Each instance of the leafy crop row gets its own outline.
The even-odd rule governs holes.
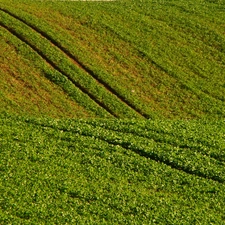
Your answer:
[[[199,139],[195,132],[194,140],[190,135],[179,137],[179,133],[185,132],[185,128],[174,132],[178,132],[178,138],[176,133],[167,135],[163,132],[161,132],[156,135],[154,130],[148,130],[148,128],[141,130],[138,125],[126,125],[124,126],[119,123],[115,123],[117,127],[116,131],[107,129],[107,121],[104,123],[100,123],[101,126],[88,124],[84,122],[80,123],[76,122],[75,126],[70,124],[65,123],[62,127],[57,128],[65,132],[69,132],[102,140],[110,144],[117,145],[134,152],[140,155],[168,165],[175,169],[182,170],[185,172],[203,177],[208,178],[221,182],[225,182],[224,171],[224,150],[222,150],[224,146],[222,140],[216,146],[212,147],[208,144],[204,146],[202,141],[195,141]],[[146,123],[146,128],[148,124],[146,121],[142,123]],[[102,128],[105,124],[106,128]],[[189,140],[190,136],[192,140]],[[211,141],[215,143],[212,139]]]
[[[15,16],[44,35],[62,50],[70,57],[78,62],[80,66],[90,74],[102,84],[111,92],[115,95],[129,107],[136,111],[139,115],[140,114],[145,117],[152,117],[155,115],[148,109],[146,114],[146,109],[143,109],[144,105],[140,103],[140,101],[135,98],[130,94],[132,94],[131,90],[128,90],[121,86],[115,78],[115,77],[111,75],[98,66],[93,66],[93,62],[94,55],[88,52],[84,50],[86,49],[80,50],[83,46],[76,46],[76,48],[72,45],[75,45],[70,41],[73,40],[74,42],[74,37],[73,37],[67,33],[63,32],[62,28],[58,27],[55,23],[53,27],[49,25],[51,24],[46,23],[44,19],[41,20],[34,16],[27,13],[25,13],[26,9],[20,10],[15,9],[16,7],[4,6],[3,7],[7,12],[9,8],[11,13],[13,12]],[[60,32],[55,30],[56,26],[60,31]],[[89,59],[89,63],[87,63],[87,58]],[[78,48],[79,50],[75,49]]]
[[[21,115],[24,114],[35,115],[39,117],[44,115],[58,118],[63,117],[74,117],[78,118],[94,117],[98,114],[102,117],[106,116],[98,109],[98,105],[90,104],[84,108],[81,101],[85,101],[81,98],[82,94],[74,87],[70,88],[70,82],[65,79],[61,79],[61,84],[57,85],[50,81],[57,72],[48,67],[38,55],[34,52],[30,51],[30,48],[18,39],[5,30],[4,28],[0,27],[0,47],[1,51],[0,64],[1,71],[0,92],[0,113],[5,111]],[[61,86],[66,83],[63,88],[67,88],[67,92],[60,87]],[[73,95],[73,99],[67,94]],[[26,54],[26,58],[22,56]],[[49,77],[49,79],[45,77],[45,75]],[[81,104],[76,103],[81,102]]]
[[[100,117],[109,117],[111,116],[100,107],[92,101],[90,101],[89,97],[85,95],[77,88],[64,76],[59,72],[55,70],[48,65],[44,63],[42,58],[35,52],[32,52],[31,49],[20,40],[14,36],[7,32],[4,32],[4,36],[8,41],[10,44],[14,45],[19,53],[26,56],[28,59],[32,60],[33,64],[42,71],[43,71],[44,76],[46,76],[49,80],[53,82],[59,86],[74,100],[79,104],[88,110],[91,116],[95,117],[97,115]]]
[[[224,53],[211,45],[218,43],[221,50],[224,42],[223,31],[223,27],[219,24],[221,30],[215,28],[219,20],[219,16],[213,14],[206,2],[204,8],[198,1],[193,8],[197,10],[192,15],[188,6],[192,3],[183,2],[161,3],[147,2],[141,3],[133,1],[124,3],[124,2],[112,4],[100,4],[96,5],[90,4],[86,7],[82,3],[75,6],[66,11],[68,5],[63,3],[59,5],[50,4],[53,8],[61,13],[66,17],[74,19],[74,23],[78,20],[80,24],[79,28],[85,33],[89,31],[94,35],[101,35],[108,40],[103,43],[111,48],[111,42],[115,40],[115,46],[126,43],[129,49],[135,50],[136,57],[141,61],[144,59],[149,63],[152,71],[155,66],[158,69],[157,74],[157,87],[149,85],[152,90],[151,97],[153,95],[157,102],[169,108],[176,107],[175,111],[181,114],[185,112],[194,116],[200,116],[204,114],[218,115],[219,117],[224,114],[224,67],[223,63],[224,59]],[[212,36],[211,44],[209,45],[207,40],[202,40],[203,35],[208,36],[208,40]],[[143,66],[139,73],[144,76],[146,72]],[[124,58],[122,52],[117,52],[118,58]],[[165,89],[162,100],[160,96],[165,84]],[[72,25],[66,29],[73,29],[71,33],[76,32]],[[211,17],[201,15],[206,11]],[[165,73],[169,76],[170,80],[165,80]],[[132,61],[127,67],[133,68],[131,64],[137,61]],[[168,98],[176,99],[168,103]],[[215,23],[214,25],[211,18],[214,18]],[[150,77],[154,75],[152,73],[148,73]],[[142,108],[147,110],[148,105]],[[151,8],[156,6],[156,11]],[[101,19],[96,15],[102,15]],[[54,20],[43,16],[48,20]],[[98,51],[100,56],[101,50]],[[188,32],[190,28],[192,32]]]
[[[218,4],[216,8],[217,14],[212,12],[213,3],[197,1],[193,6],[191,2],[181,1],[164,2],[158,1],[145,1],[141,3],[134,1],[118,1],[113,3],[87,2],[33,2],[28,4],[16,3],[5,3],[1,7],[11,12],[26,23],[45,34],[55,43],[80,62],[86,68],[93,72],[94,76],[113,90],[116,95],[134,109],[146,117],[188,118],[209,116],[218,118],[224,115],[224,54],[223,49],[224,41],[222,19],[222,5]]]
[[[92,121],[86,121],[93,126],[99,126],[105,129],[114,131],[122,133],[135,135],[139,137],[148,138],[160,143],[167,143],[175,147],[184,148],[188,148],[192,150],[197,151],[205,155],[208,155],[218,160],[223,162],[225,161],[224,148],[224,128],[222,120],[212,122],[208,120],[204,121],[185,121],[187,122],[177,121],[172,122],[166,121],[154,120],[146,122],[147,121],[139,122],[136,126],[136,120],[123,122],[117,121],[112,121],[108,120],[104,122],[100,123],[94,120]],[[208,131],[206,134],[205,130],[207,126]],[[218,132],[218,128],[222,129]],[[220,151],[217,150],[220,149]]]
[[[102,107],[106,109],[110,114],[120,117],[136,117],[135,113],[131,110],[124,104],[119,101],[110,93],[106,89],[100,85],[91,77],[81,71],[78,67],[74,66],[70,59],[67,58],[56,46],[52,46],[48,41],[39,34],[35,32],[30,28],[24,25],[21,26],[21,22],[9,16],[5,13],[1,12],[3,19],[4,17],[3,24],[13,32],[21,39],[27,43],[45,59],[50,64],[59,72],[67,76],[67,78],[77,86],[83,91],[84,91],[95,101]]]

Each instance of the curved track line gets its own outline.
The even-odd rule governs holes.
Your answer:
[[[143,112],[133,104],[129,101],[125,99],[122,95],[117,92],[107,83],[101,78],[100,78],[90,69],[86,66],[67,49],[61,45],[58,41],[54,40],[51,36],[47,34],[39,28],[30,23],[9,11],[5,9],[0,8],[0,10],[6,13],[16,19],[22,22],[26,25],[28,26],[38,33],[49,41],[55,46],[59,49],[68,57],[80,68],[87,73],[93,78],[100,84],[104,86],[108,91],[114,95],[122,102],[141,116],[148,119],[149,117],[149,115]]]
[[[90,122],[88,121],[83,124],[88,124],[96,128],[97,127],[108,131],[109,130],[116,133],[127,134],[133,135],[141,138],[152,139],[157,143],[161,143],[159,144],[165,143],[173,147],[177,147],[181,149],[185,149],[196,150],[198,153],[203,154],[207,156],[212,159],[216,160],[221,163],[225,163],[225,160],[223,159],[219,156],[205,152],[201,152],[201,149],[197,147],[192,146],[188,146],[188,144],[176,144],[175,141],[163,141],[162,139],[158,139],[154,137],[152,137],[131,131],[122,130],[109,127],[107,127],[96,125],[94,125]],[[166,135],[170,136],[171,137],[175,137],[172,135],[167,133]],[[217,148],[217,146],[208,146],[212,148]],[[209,147],[205,145],[204,145],[204,147]],[[156,130],[152,130],[153,132]],[[157,133],[159,133],[158,131]]]
[[[56,65],[43,54],[36,46],[31,44],[26,41],[24,37],[23,37],[15,31],[5,25],[0,21],[0,25],[13,35],[15,36],[27,45],[41,57],[44,61],[50,65],[57,71],[63,75],[74,85],[81,90],[84,94],[88,95],[90,99],[94,101],[98,105],[104,109],[113,116],[117,118],[118,118],[118,116],[102,102],[101,102],[92,94],[84,87],[77,82],[76,82],[72,79],[65,73]]]
[[[158,163],[161,163],[166,165],[172,168],[173,169],[184,172],[187,174],[192,175],[209,180],[215,181],[219,183],[225,183],[225,181],[223,178],[216,176],[215,177],[213,176],[207,175],[199,171],[194,171],[186,167],[175,164],[168,159],[165,159],[161,157],[156,153],[153,152],[149,153],[139,149],[134,149],[129,147],[129,143],[122,143],[116,142],[113,140],[106,140],[102,137],[96,137],[96,139],[100,140],[107,143],[116,146],[120,145],[119,146],[126,150],[129,150],[139,155],[139,156],[147,158],[152,160]],[[54,126],[49,125],[41,124],[37,122],[33,121],[24,121],[27,123],[31,123],[38,126],[51,128],[52,129],[57,129],[57,130],[70,133],[70,132],[79,134],[80,136],[89,137],[93,138],[93,135],[84,133],[80,130],[76,132],[77,131],[68,130],[64,128],[52,127]]]

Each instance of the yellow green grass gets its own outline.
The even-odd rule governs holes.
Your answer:
[[[49,45],[57,45],[94,74],[94,76],[108,85],[118,96],[108,97],[109,93],[100,91],[104,97],[98,100],[118,117],[136,117],[133,113],[128,112],[134,109],[148,118],[162,117],[171,118],[180,118],[221,117],[224,113],[224,49],[224,27],[222,21],[223,3],[212,3],[204,1],[197,1],[193,6],[191,1],[187,3],[180,1],[152,1],[140,3],[134,1],[108,2],[103,3],[97,2],[39,2],[35,1],[29,2],[21,1],[16,3],[3,3],[0,8],[7,10],[12,15],[7,15],[12,22],[16,19],[18,24],[26,29],[30,29],[27,25],[36,30],[27,32],[37,33],[38,32],[48,38]],[[92,92],[95,98],[99,98],[98,90],[96,94]],[[117,101],[116,106],[110,106]],[[95,87],[100,85],[92,83]],[[7,14],[2,12],[2,16]]]

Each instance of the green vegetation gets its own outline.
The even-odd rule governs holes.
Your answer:
[[[80,118],[93,116],[90,111],[86,111],[74,101],[67,96],[58,86],[52,83],[42,75],[41,69],[53,77],[55,72],[45,67],[41,61],[35,65],[41,67],[39,68],[35,67],[26,59],[17,53],[17,51],[22,52],[32,58],[36,56],[36,55],[29,51],[29,49],[17,40],[9,35],[4,29],[0,29],[0,41],[1,51],[0,66],[1,70],[0,93],[0,101],[1,103],[0,112],[13,112],[19,114],[29,114],[38,116],[42,115],[54,117],[76,117]],[[37,58],[36,62],[38,62]]]
[[[0,0],[0,156],[0,224],[164,224],[178,225],[183,224],[225,224],[224,210],[225,206],[225,37],[225,2],[220,0],[153,0],[149,1],[129,0],[110,2],[79,2],[12,0]]]
[[[87,77],[78,70],[73,64],[69,62],[66,58],[64,60],[64,55],[58,51],[56,47],[51,47],[51,45],[44,40],[40,35],[36,35],[31,29],[21,29],[20,24],[15,19],[14,24],[12,19],[7,16],[9,15],[3,12],[2,15],[3,20],[2,27],[6,28],[9,32],[28,45],[35,51],[49,64],[58,72],[63,75],[67,78],[74,84],[75,88],[77,87],[81,90],[86,94],[98,104],[108,111],[113,115],[117,116],[117,111],[119,111],[122,106],[120,106],[120,102],[113,101],[111,95],[108,95],[105,89],[98,85],[94,83],[94,81],[91,77]],[[121,117],[126,115],[126,106],[125,109],[121,115]],[[89,100],[84,103],[85,107],[89,105]],[[136,115],[130,113],[133,118]],[[101,99],[104,99],[105,101],[101,103]],[[61,78],[56,77],[57,80]],[[29,39],[26,38],[29,37]]]
[[[108,114],[121,118],[133,118],[142,116],[146,118],[200,118],[204,117],[221,118],[225,113],[224,98],[225,94],[224,51],[225,42],[224,13],[224,5],[221,1],[213,2],[200,0],[196,1],[142,1],[88,2],[20,1],[9,1],[1,0],[1,25],[22,40],[23,44],[31,46],[30,52],[36,51],[42,57],[42,61],[51,64],[56,73],[60,72],[62,76],[77,86],[89,100],[79,101],[80,97],[75,99],[81,107],[86,107],[90,104],[98,105],[86,109],[93,111],[100,106],[104,112],[95,112],[96,116]],[[18,52],[25,57],[29,57],[27,53]],[[37,59],[28,59],[32,62]]]
[[[0,165],[1,181],[0,224],[7,224],[223,224],[225,220],[224,214],[225,200],[224,176],[225,172],[225,147],[224,140],[225,126],[223,121],[193,121],[123,120],[102,119],[96,120],[64,120],[21,118],[5,115],[0,118],[0,140],[1,146]]]

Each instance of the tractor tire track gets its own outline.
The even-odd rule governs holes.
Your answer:
[[[140,133],[133,131],[123,130],[118,124],[118,128],[107,127],[98,125],[94,125],[89,121],[88,121],[84,123],[93,126],[93,128],[97,128],[96,127],[109,131],[109,130],[116,133],[132,135],[136,137],[144,138],[148,139],[152,139],[157,143],[161,144],[165,143],[173,147],[177,147],[181,149],[190,149],[198,152],[201,154],[203,154],[213,159],[218,161],[220,163],[225,165],[225,159],[221,158],[221,156],[219,155],[215,155],[214,153],[202,152],[202,148],[194,146],[191,146],[187,143],[177,143],[173,140],[164,140],[161,138],[155,136],[157,135],[143,135],[140,131]],[[201,143],[203,148],[206,147],[215,149],[220,147],[218,146],[202,144],[202,142],[198,140],[194,143],[200,144]],[[171,134],[173,133],[164,133],[164,135],[166,135],[169,137],[173,138],[175,136]],[[155,132],[159,134],[159,132],[155,130],[152,130],[152,132]]]
[[[79,89],[98,105],[104,109],[113,116],[117,118],[118,118],[118,116],[102,102],[100,101],[91,93],[84,87],[77,82],[70,78],[70,76],[63,72],[55,63],[50,60],[34,45],[28,42],[23,36],[18,33],[13,29],[7,26],[0,21],[0,26],[7,30],[9,32],[13,35],[19,39],[27,45],[41,57],[45,62],[51,66],[57,71],[66,77],[73,85]]]
[[[115,96],[128,107],[130,108],[138,114],[143,117],[148,119],[149,117],[149,115],[143,112],[133,104],[129,101],[125,99],[122,95],[113,89],[109,84],[99,77],[90,69],[86,66],[67,49],[60,44],[61,43],[55,40],[49,35],[36,26],[30,23],[11,12],[9,10],[0,8],[0,10],[6,13],[15,19],[19,20],[20,21],[32,29],[50,42],[61,51],[69,58],[71,59],[73,63],[81,69],[88,74],[93,78],[100,84],[108,91]]]
[[[56,130],[63,131],[64,134],[73,132],[71,133],[77,134],[81,136],[89,138],[90,137],[93,141],[93,137],[97,140],[99,140],[114,146],[119,146],[124,149],[128,151],[128,150],[133,152],[140,156],[168,166],[172,168],[173,169],[183,172],[187,174],[192,175],[209,180],[211,180],[220,183],[225,183],[225,179],[217,175],[214,175],[206,174],[200,171],[193,170],[190,168],[186,166],[179,165],[175,162],[174,162],[169,159],[165,158],[154,152],[147,152],[141,149],[136,146],[134,146],[134,148],[130,147],[130,143],[126,141],[124,142],[115,138],[115,140],[111,139],[112,140],[107,140],[107,138],[96,136],[81,129],[80,128],[76,130],[75,127],[73,130],[69,130],[65,128],[61,127],[61,128],[46,124],[42,124],[35,121],[24,121],[28,123],[29,123],[46,128],[50,128]],[[72,141],[71,137],[61,137],[61,140],[68,141]]]

